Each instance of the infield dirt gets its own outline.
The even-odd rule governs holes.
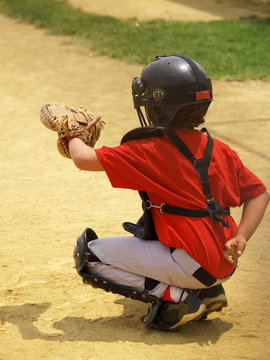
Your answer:
[[[107,123],[98,145],[117,145],[125,132],[138,125],[137,115],[132,107],[131,79],[140,74],[142,67],[94,55],[82,44],[66,38],[49,35],[44,31],[0,15],[0,34],[1,172],[0,176],[1,196],[1,220],[0,225],[1,253],[0,360],[30,360],[35,359],[64,360],[124,360],[128,359],[159,360],[163,359],[200,360],[230,359],[237,360],[266,360],[270,358],[269,325],[270,307],[269,303],[270,293],[268,283],[270,276],[269,226],[270,214],[269,209],[259,229],[250,241],[234,276],[225,286],[230,305],[220,314],[212,314],[207,321],[189,323],[171,334],[147,330],[141,320],[147,305],[83,285],[74,268],[72,254],[77,236],[87,227],[93,227],[100,237],[126,234],[120,225],[124,221],[136,221],[141,214],[139,196],[133,191],[112,189],[104,173],[85,173],[76,169],[70,160],[62,158],[56,150],[56,135],[45,128],[39,121],[39,110],[44,103],[61,103],[85,107],[102,116]],[[270,127],[269,106],[270,82],[256,81],[236,82],[214,81],[214,100],[207,118],[207,127],[214,136],[227,143],[238,152],[244,163],[264,181],[270,187],[269,154]],[[221,5],[224,5],[223,17],[235,17],[236,10],[224,2],[205,1],[205,6],[195,7],[195,2],[162,0],[144,1],[125,1],[125,9],[121,11],[121,1],[98,0],[90,6],[86,0],[69,0],[74,4],[87,10],[117,16],[121,13],[127,16],[174,16],[178,14],[194,20],[218,17],[222,19]],[[245,7],[244,13],[253,14],[254,10]],[[240,210],[233,210],[235,217],[239,220]]]

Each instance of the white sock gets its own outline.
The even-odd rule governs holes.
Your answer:
[[[179,303],[181,301],[179,300],[184,301],[187,296],[187,292],[183,289],[178,287],[171,286],[170,289],[170,296],[171,298],[175,303]]]

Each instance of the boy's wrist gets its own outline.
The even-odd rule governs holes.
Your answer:
[[[241,227],[242,226],[238,227],[235,237],[239,240],[238,241],[244,242],[246,243],[248,241],[249,237],[246,233]]]

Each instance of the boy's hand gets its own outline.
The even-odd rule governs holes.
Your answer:
[[[243,236],[239,235],[237,235],[233,238],[226,242],[224,249],[224,253],[223,254],[226,260],[231,264],[235,266],[237,266],[237,261],[244,251],[246,246],[246,240]]]

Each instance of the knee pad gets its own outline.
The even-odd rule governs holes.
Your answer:
[[[75,267],[78,273],[80,274],[80,273],[83,269],[88,261],[89,261],[89,257],[91,254],[89,249],[88,248],[88,243],[93,240],[98,239],[98,237],[96,233],[90,228],[86,228],[83,232],[78,238],[77,240],[77,244],[74,249],[73,256],[75,264]]]
[[[150,290],[145,289],[143,290],[139,290],[136,288],[131,287],[116,283],[115,282],[100,275],[90,270],[90,268],[86,266],[88,262],[95,261],[100,261],[90,250],[88,247],[88,243],[93,240],[98,239],[97,235],[91,228],[86,228],[81,235],[77,238],[77,245],[75,246],[73,255],[75,263],[75,267],[78,273],[82,278],[83,283],[90,285],[95,288],[99,288],[105,290],[106,292],[110,292],[147,303],[156,303],[160,301],[158,298],[150,294]]]

